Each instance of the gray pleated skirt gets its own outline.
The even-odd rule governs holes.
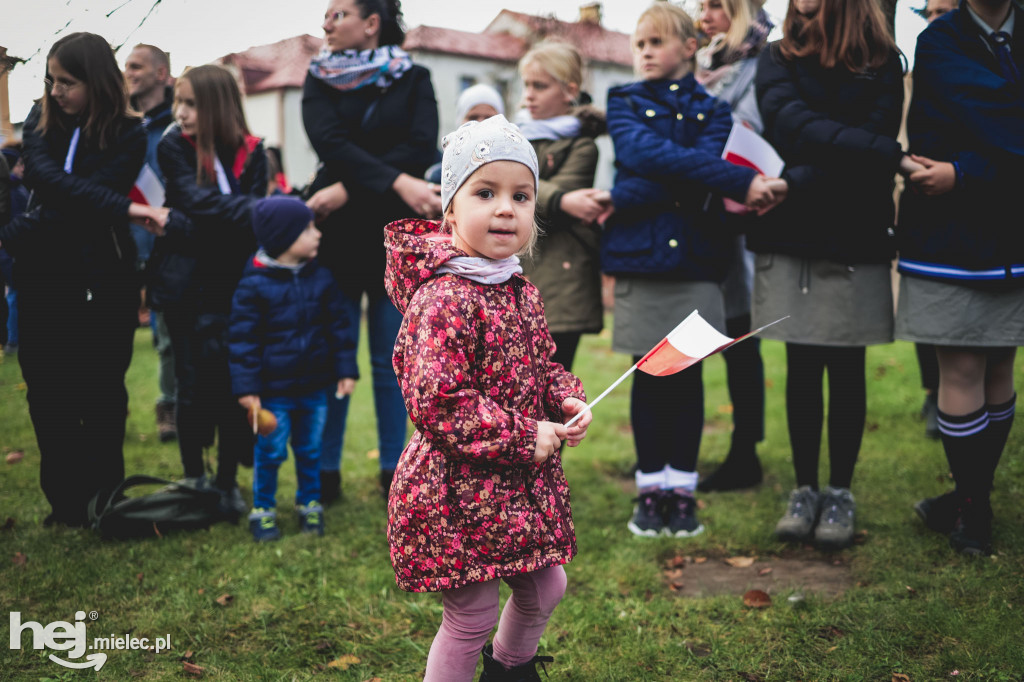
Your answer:
[[[876,264],[849,266],[822,259],[806,259],[780,254],[757,254],[755,260],[754,286],[752,308],[752,325],[756,328],[788,315],[787,319],[765,330],[761,337],[796,343],[829,346],[861,346],[888,343],[893,340],[893,304],[891,270],[888,264]]]
[[[719,283],[666,281],[617,277],[614,288],[614,320],[612,346],[613,350],[634,355],[644,355],[658,343],[693,311],[697,310],[701,316],[719,332],[725,334],[725,316],[722,292]]]
[[[903,275],[900,281],[896,322],[896,337],[904,340],[942,345],[977,347],[1014,347],[1024,345],[1024,287],[1006,291],[991,291],[953,283]]]

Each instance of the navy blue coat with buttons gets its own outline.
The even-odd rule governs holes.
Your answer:
[[[355,352],[357,327],[355,320],[350,320],[341,301],[339,289],[329,271],[313,260],[298,270],[266,265],[254,257],[249,262],[234,294],[229,327],[230,368],[233,395],[300,396],[333,386],[342,378],[359,378]]]
[[[725,226],[721,196],[743,201],[756,172],[720,159],[733,122],[728,104],[709,95],[690,74],[679,80],[642,81],[608,90],[608,128],[615,147],[617,174],[612,194],[616,210],[606,225],[602,246],[602,270],[611,275],[694,281],[722,281],[733,257],[734,234]]]

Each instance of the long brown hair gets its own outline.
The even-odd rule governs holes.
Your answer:
[[[817,55],[822,66],[826,68],[833,68],[840,64],[855,72],[870,68],[879,68],[889,59],[896,46],[877,0],[822,0],[818,10],[811,18],[801,15],[790,0],[783,28],[784,35],[779,46],[783,56],[788,59]]]
[[[47,63],[54,58],[71,76],[82,82],[86,90],[87,100],[82,114],[83,122],[81,126],[83,139],[97,143],[100,149],[104,149],[114,140],[125,117],[134,115],[129,111],[127,88],[112,49],[105,39],[98,35],[84,32],[76,32],[68,35],[54,43],[47,56]],[[51,88],[47,88],[42,99],[41,114],[38,130],[42,136],[55,129],[65,130],[65,122],[60,113],[60,108],[54,100]],[[51,76],[47,70],[46,79],[50,80]]]
[[[250,134],[243,110],[241,93],[236,80],[231,72],[219,65],[204,65],[186,69],[176,82],[175,88],[176,100],[179,84],[183,81],[188,81],[193,90],[197,120],[196,124],[197,184],[215,184],[214,160],[217,148],[236,150],[244,145],[246,135]]]

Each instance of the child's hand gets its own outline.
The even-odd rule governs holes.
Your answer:
[[[567,428],[567,442],[568,446],[573,447],[577,446],[586,436],[587,428],[592,420],[592,412],[588,410],[573,426]],[[564,400],[561,407],[564,421],[568,421],[586,408],[586,403],[573,396]]]
[[[944,194],[954,189],[956,181],[956,170],[951,162],[938,162],[923,156],[909,155],[912,161],[922,165],[924,169],[912,173],[908,178],[913,185],[915,189],[928,196],[935,196]]]
[[[314,212],[315,218],[318,223],[347,203],[349,196],[347,190],[341,182],[337,182],[333,184],[323,188],[312,195],[306,202],[307,206]]]
[[[343,378],[338,380],[335,397],[339,399],[349,395],[354,391],[356,380],[352,378]]]
[[[788,195],[788,185],[787,181],[780,178],[768,178],[766,182],[773,195],[773,200],[769,203],[757,210],[757,215],[761,216],[773,209],[785,200]]]
[[[912,160],[911,155],[905,154],[901,157],[899,168],[899,172],[905,176],[909,176],[915,172],[926,169],[923,165]]]
[[[775,197],[768,180],[763,174],[757,174],[748,188],[746,198],[744,202],[747,208],[760,213],[774,207],[775,203]]]
[[[157,207],[132,202],[130,205],[128,214],[130,219],[135,223],[140,225],[149,232],[157,236],[163,236],[166,230],[164,230],[169,218],[170,209],[166,207]]]
[[[261,409],[261,405],[260,396],[253,394],[240,396],[238,399],[238,403],[247,410],[247,414],[251,414],[257,412]]]
[[[603,206],[603,210],[594,220],[599,224],[604,224],[607,220],[615,211],[615,206],[610,191],[603,190],[594,195],[595,200],[599,202]]]
[[[562,424],[546,421],[537,421],[537,441],[533,461],[538,464],[544,462],[555,452],[560,448],[562,442],[567,436],[567,428]]]
[[[600,201],[598,197],[608,193],[604,191],[590,188],[585,188],[568,192],[561,197],[560,206],[562,211],[587,223],[591,223],[598,219],[607,209],[606,205]]]

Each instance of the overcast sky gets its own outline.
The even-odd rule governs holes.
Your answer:
[[[30,60],[17,66],[10,76],[10,98],[12,121],[19,122],[27,115],[33,100],[41,95],[46,53],[56,39],[73,31],[89,31],[105,36],[114,46],[126,44],[116,55],[122,66],[132,45],[142,42],[157,45],[171,53],[173,75],[178,75],[185,66],[203,64],[223,55],[305,33],[322,36],[320,25],[328,0],[3,0],[4,28],[0,41],[10,55]],[[479,32],[504,8],[539,15],[553,14],[561,20],[576,20],[582,0],[403,0],[403,9],[407,26],[429,25]],[[629,34],[635,26],[636,18],[647,5],[646,0],[603,0],[603,26]],[[897,31],[900,47],[912,57],[914,38],[925,23],[909,10],[915,0],[899,0]],[[766,10],[779,21],[785,12],[786,0],[768,0]]]

